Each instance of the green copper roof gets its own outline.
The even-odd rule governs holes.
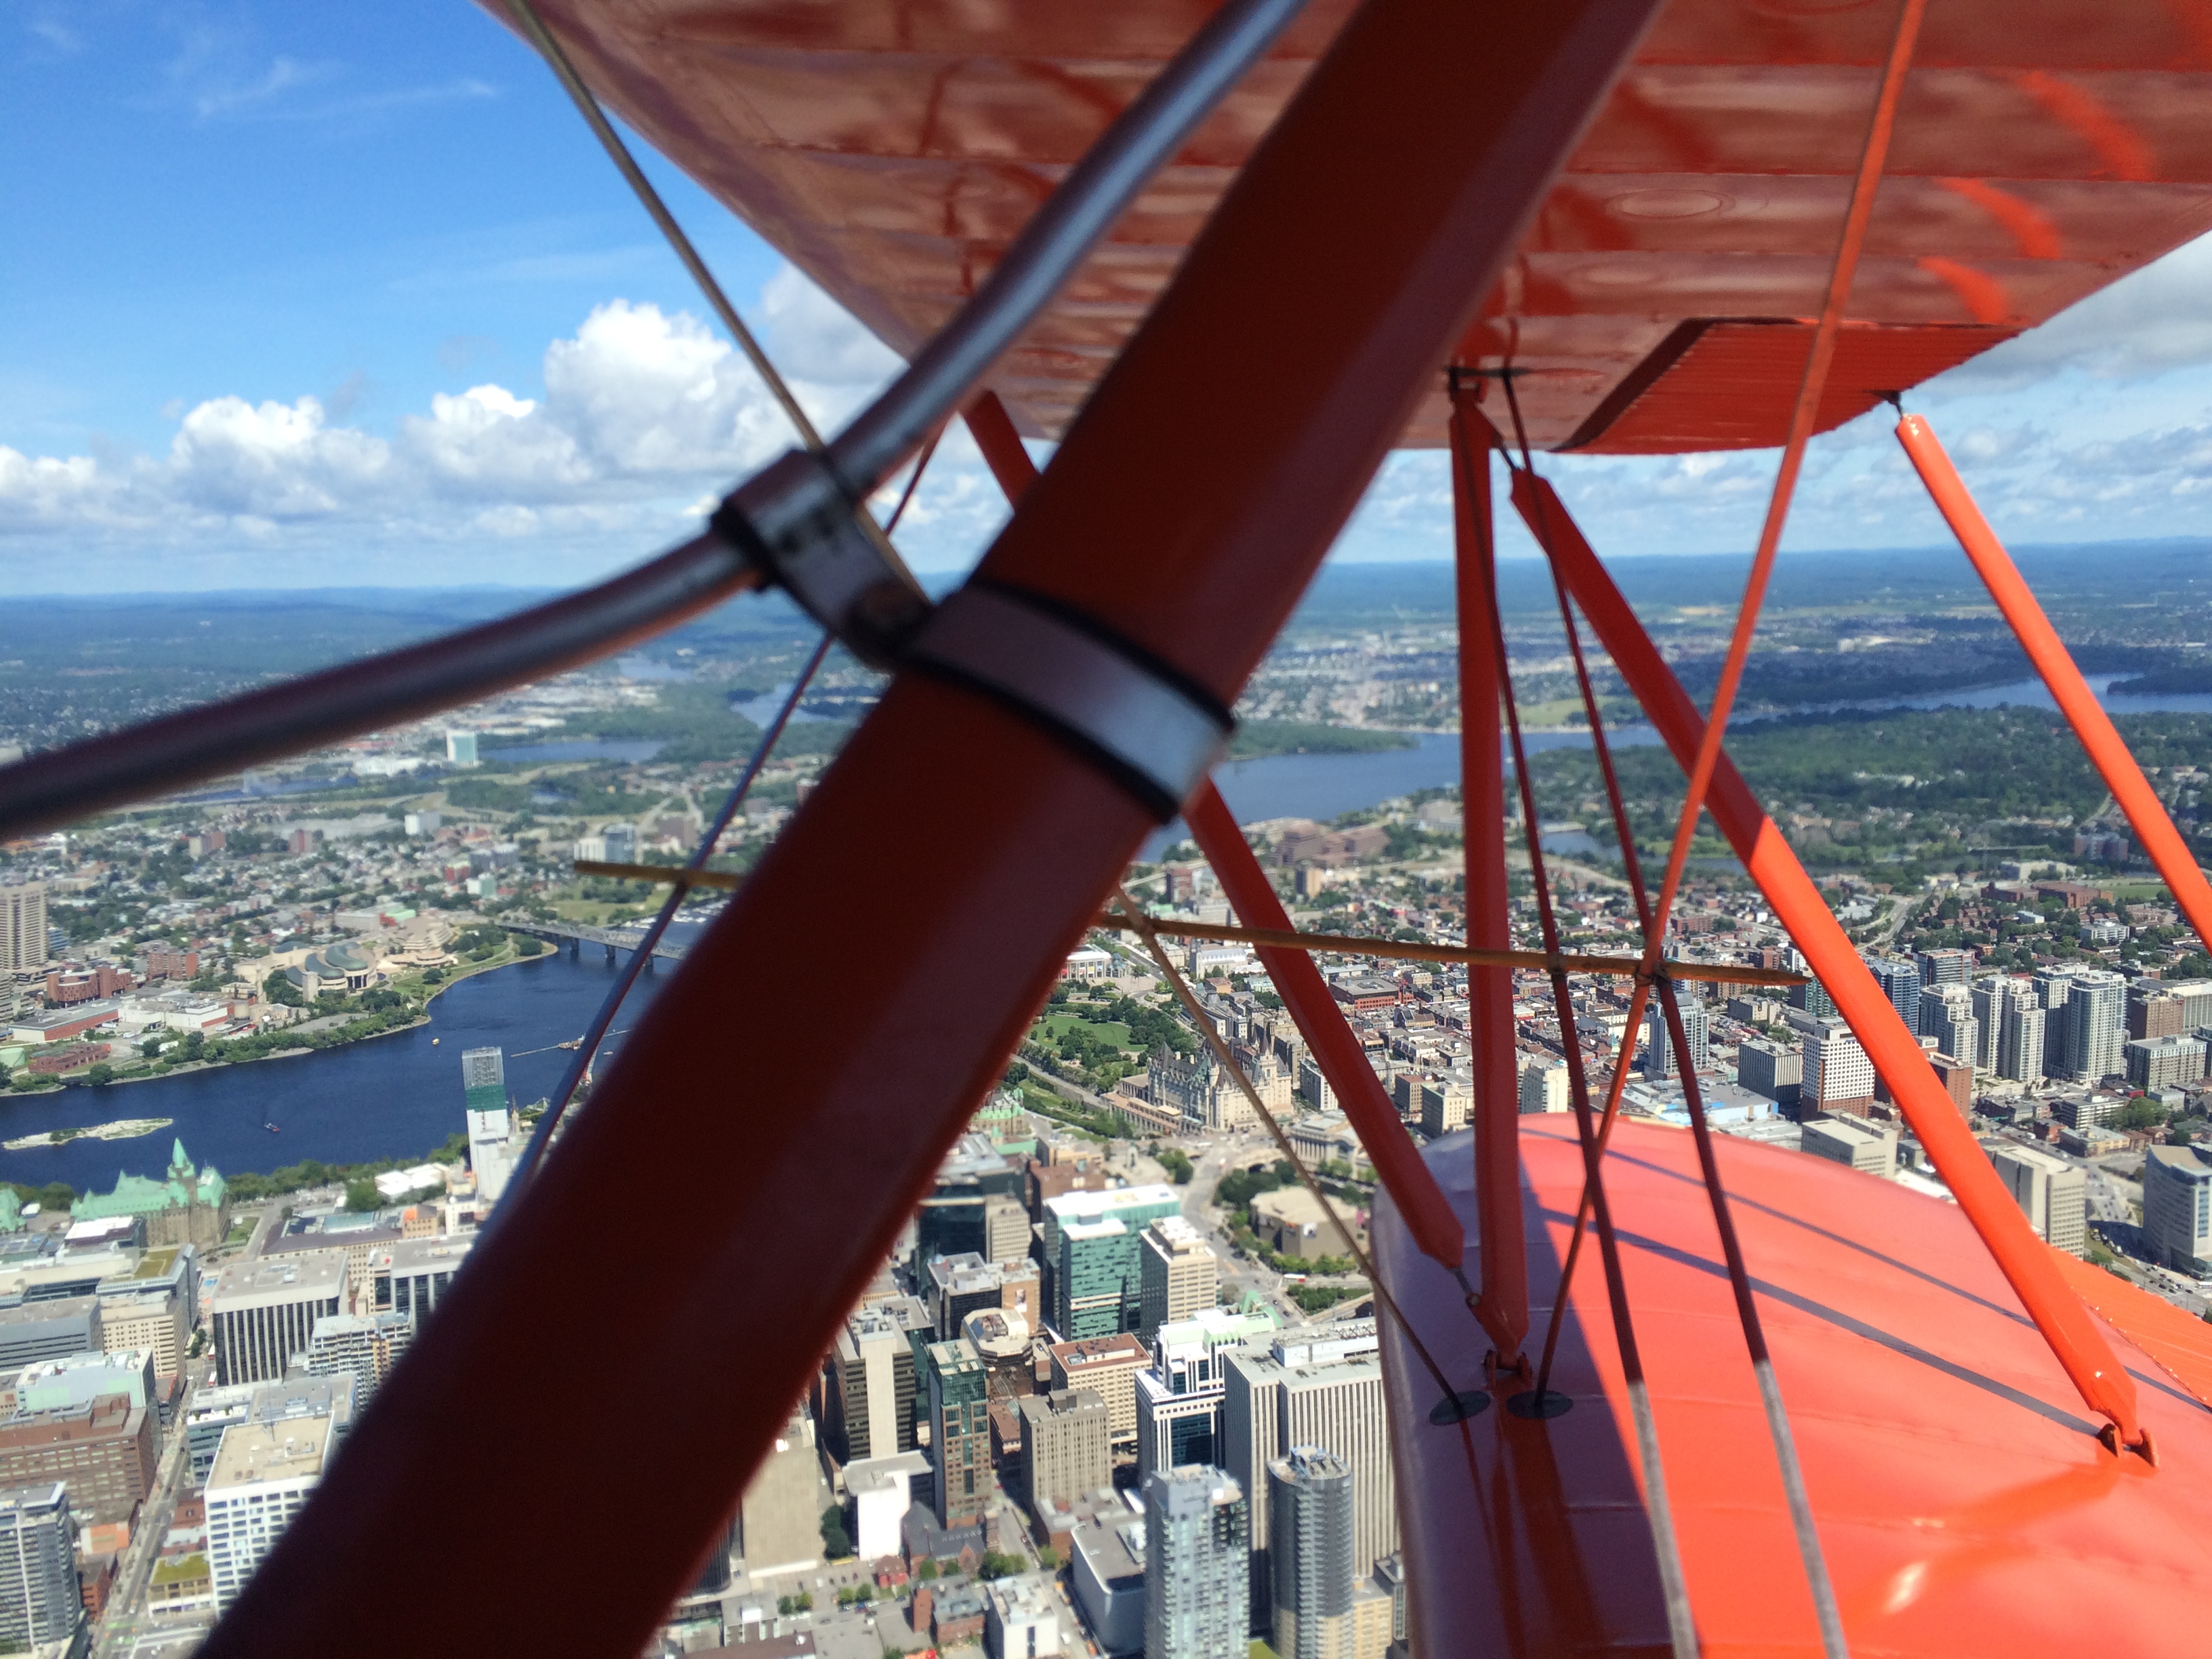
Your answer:
[[[185,1207],[196,1201],[211,1207],[222,1204],[228,1186],[213,1166],[196,1173],[179,1138],[174,1146],[168,1180],[159,1181],[120,1171],[114,1189],[106,1194],[87,1193],[70,1206],[72,1214],[78,1221],[157,1213],[168,1209]]]

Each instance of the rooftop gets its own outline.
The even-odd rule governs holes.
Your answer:
[[[1045,1200],[1045,1207],[1065,1226],[1070,1223],[1096,1219],[1130,1208],[1164,1204],[1175,1210],[1180,1210],[1180,1199],[1176,1188],[1163,1183],[1150,1184],[1099,1191],[1074,1191]]]
[[[1141,1366],[1150,1357],[1142,1341],[1133,1334],[1124,1333],[1111,1336],[1094,1337],[1057,1345],[1049,1349],[1052,1357],[1071,1373],[1089,1366],[1112,1364],[1132,1364]]]
[[[235,1425],[225,1431],[205,1487],[211,1498],[227,1490],[252,1484],[315,1478],[322,1472],[332,1425],[329,1417],[301,1417],[270,1423],[250,1422]]]
[[[343,1248],[325,1248],[271,1259],[235,1263],[224,1268],[216,1287],[213,1305],[219,1312],[225,1303],[252,1297],[281,1297],[289,1299],[338,1296],[345,1282],[348,1265]]]

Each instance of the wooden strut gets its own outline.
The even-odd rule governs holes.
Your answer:
[[[1352,1030],[1307,953],[1261,943],[1259,958],[1322,1073],[1374,1163],[1378,1179],[1393,1197],[1420,1249],[1465,1284],[1466,1233],[1443,1189],[1414,1146]],[[1217,788],[1209,778],[1183,803],[1184,819],[1237,914],[1281,932],[1291,925],[1276,893]],[[1041,477],[996,394],[985,391],[965,410],[965,420],[1007,502],[1017,508]],[[1495,1322],[1499,1310],[1493,1298],[1476,1297],[1476,1313],[1486,1327]]]

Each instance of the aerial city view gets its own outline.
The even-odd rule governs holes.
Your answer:
[[[993,9],[411,0],[358,18],[26,4],[8,20],[10,254],[0,285],[0,1651],[62,1659],[518,1651],[641,1659],[1413,1659],[2203,1651],[2212,1483],[2212,188],[2195,100],[2212,100],[2212,34],[2136,3],[2012,15],[1984,0],[1571,0],[1537,12],[1416,0]]]

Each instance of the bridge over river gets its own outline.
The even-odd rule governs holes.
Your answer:
[[[530,934],[557,944],[565,943],[570,954],[577,955],[585,943],[600,945],[611,960],[618,951],[635,951],[646,932],[643,927],[607,928],[558,921],[549,922],[501,916],[496,924],[510,932]],[[664,936],[653,948],[654,957],[680,961],[687,952],[685,945]]]

